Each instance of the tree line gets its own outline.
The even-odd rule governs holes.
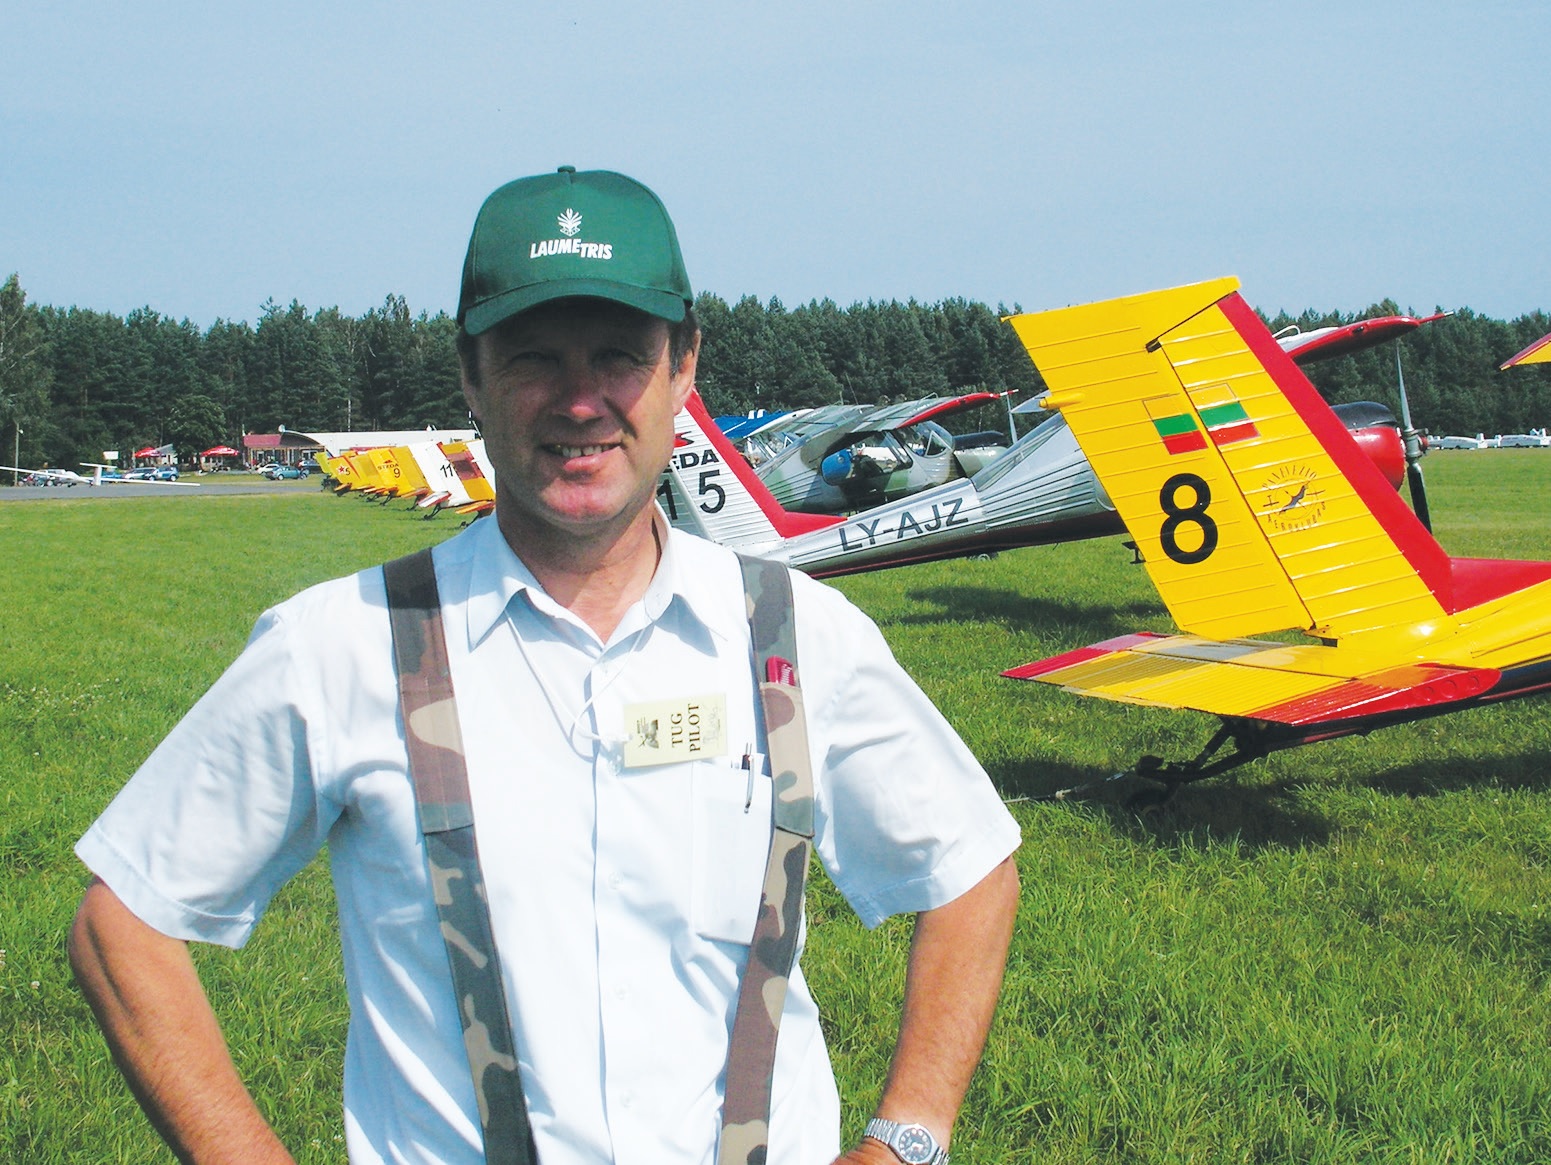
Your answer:
[[[122,316],[90,309],[31,304],[14,273],[0,287],[0,448],[17,450],[22,464],[79,465],[109,451],[173,443],[183,457],[218,444],[239,445],[247,432],[409,429],[465,425],[452,317],[412,311],[397,294],[357,318],[332,308],[266,302],[256,322],[218,320],[206,329],[144,307]],[[1017,390],[1019,400],[1040,388],[1039,376],[1002,316],[1020,310],[953,298],[932,304],[870,301],[843,308],[827,299],[788,309],[778,300],[746,296],[733,303],[704,292],[695,301],[704,334],[697,384],[712,413],[905,399],[975,390]],[[1518,432],[1551,424],[1551,368],[1496,372],[1497,364],[1551,329],[1551,318],[1539,311],[1505,323],[1466,310],[1423,328],[1404,341],[1402,355],[1414,422],[1434,432]],[[1393,345],[1310,367],[1310,376],[1334,403],[1363,398],[1394,402]],[[1312,312],[1270,319],[1274,330],[1294,323],[1304,330],[1400,310],[1386,300],[1354,315]],[[994,405],[956,419],[959,429],[1005,427],[1005,413]]]

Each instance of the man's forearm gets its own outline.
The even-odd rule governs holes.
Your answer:
[[[94,880],[83,899],[70,935],[69,954],[76,978],[103,1031],[114,1058],[146,1114],[180,1160],[205,1165],[240,1161],[252,1165],[289,1165],[292,1159],[264,1120],[240,1080],[185,943],[161,934],[135,917],[106,885]]]
[[[911,948],[900,1031],[888,1079],[876,1114],[887,1119],[920,1123],[946,1144],[984,1045],[999,993],[1018,902],[1018,878],[1013,858],[1008,858],[968,892],[947,904],[919,915]],[[894,1162],[892,1152],[875,1142],[865,1141],[844,1160]]]

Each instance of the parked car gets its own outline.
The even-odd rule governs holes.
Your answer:
[[[179,472],[176,466],[161,466],[153,470],[151,476],[151,480],[162,481],[177,481],[179,476]]]
[[[265,474],[272,480],[290,479],[288,480],[302,479],[308,476],[304,468],[277,463],[273,464],[272,471]]]

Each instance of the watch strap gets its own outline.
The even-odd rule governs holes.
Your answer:
[[[935,1137],[928,1129],[916,1122],[898,1122],[879,1117],[872,1117],[865,1127],[863,1135],[885,1144],[901,1160],[913,1165],[948,1165],[950,1158],[949,1150],[938,1144]],[[918,1129],[931,1143],[931,1154],[924,1158],[905,1158],[895,1142],[900,1131],[909,1128]]]

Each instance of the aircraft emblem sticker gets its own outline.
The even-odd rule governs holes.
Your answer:
[[[1267,525],[1273,530],[1283,532],[1308,529],[1318,523],[1326,504],[1322,499],[1323,490],[1316,488],[1317,475],[1310,466],[1299,464],[1292,464],[1276,469],[1261,488],[1264,498],[1261,504],[1261,514]]]

